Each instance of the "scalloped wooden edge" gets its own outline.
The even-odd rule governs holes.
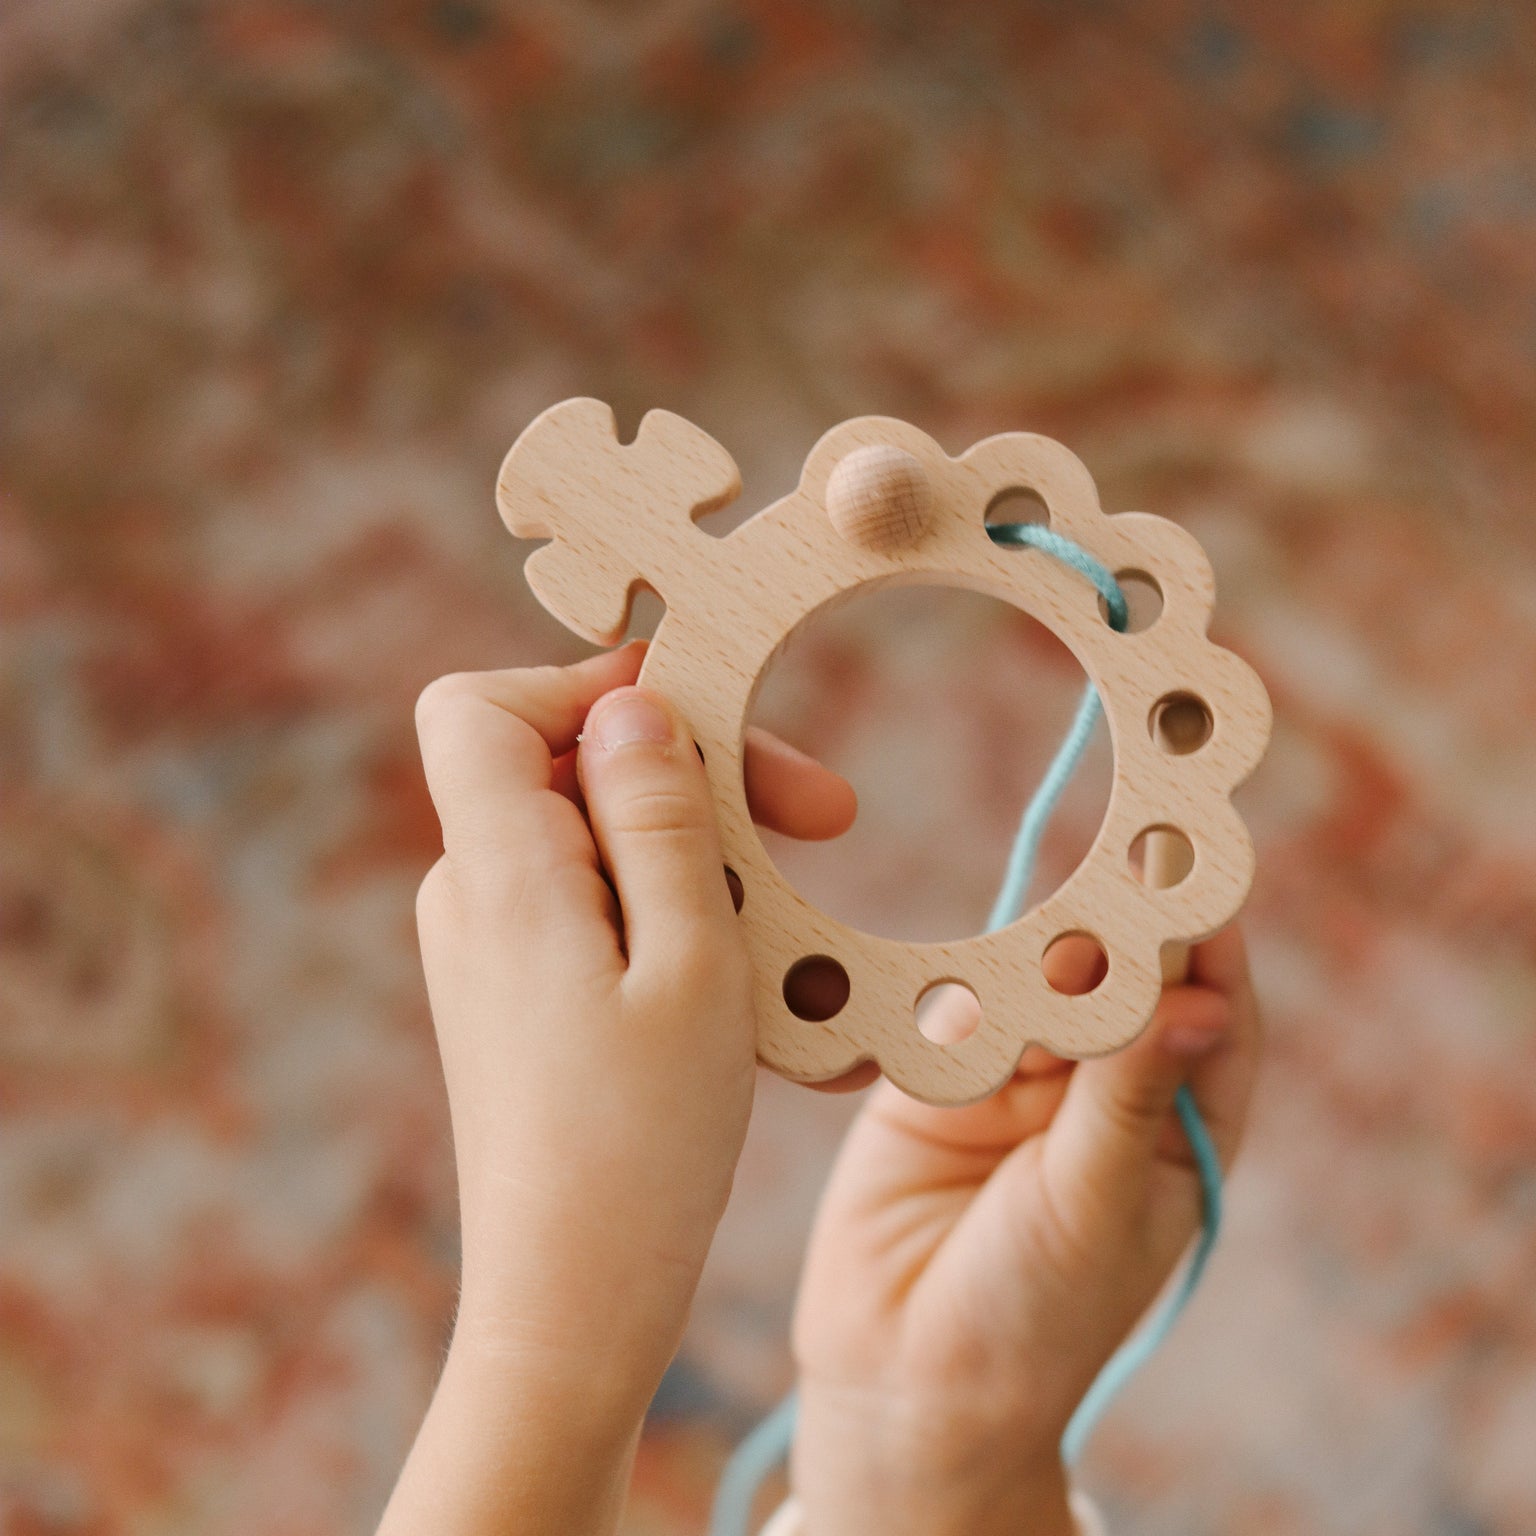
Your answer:
[[[651,587],[666,603],[641,679],[666,693],[693,726],[716,798],[725,862],[743,883],[742,929],[753,965],[760,1059],[794,1080],[827,1081],[871,1060],[909,1094],[935,1104],[979,1100],[1005,1082],[1030,1043],[1078,1059],[1120,1048],[1142,1031],[1189,943],[1208,937],[1237,914],[1253,878],[1253,845],[1229,798],[1260,760],[1272,725],[1268,698],[1254,671],[1208,638],[1215,583],[1200,545],[1178,525],[1139,512],[1105,516],[1086,468],[1062,445],[1031,433],[1000,434],[951,459],[920,430],[892,418],[862,417],[833,428],[812,448],[798,487],[720,539],[692,527],[693,518],[732,499],[740,485],[732,458],[701,429],[667,412],[650,412],[632,445],[619,444],[608,406],[583,399],[554,406],[526,429],[503,463],[497,502],[513,533],[553,539],[528,559],[529,584],[553,614],[586,638],[609,645],[622,636],[635,590]],[[740,757],[746,722],[763,673],[791,631],[819,608],[862,587],[940,582],[990,593],[1027,611],[1065,642],[1099,689],[1115,750],[1115,778],[1105,819],[1088,857],[1054,894],[1000,932],[939,944],[905,944],[857,931],[813,907],[778,873],[747,810]],[[1163,612],[1147,630],[1122,636],[1108,628],[1091,583],[1046,553],[996,547],[984,529],[985,508],[1003,490],[1037,491],[1055,527],[1116,571],[1148,574],[1163,592]],[[869,464],[899,465],[910,496],[910,459],[928,485],[918,514],[882,515],[879,484],[832,490],[837,521],[827,511],[829,480],[848,457],[878,447]],[[921,994],[940,980],[961,980],[981,999],[981,1024],[965,1041],[940,1046],[918,1032],[913,1011]],[[1066,997],[1044,983],[1040,960],[1056,936],[1091,932],[1109,956],[1109,974],[1090,995]],[[784,977],[801,959],[832,956],[849,974],[849,1002],[828,1020],[798,1019],[785,1001]],[[1212,723],[1209,739],[1188,755],[1173,755],[1157,739],[1158,702],[1186,693],[1203,701]],[[1147,879],[1130,871],[1129,844],[1157,827],[1175,827],[1191,841],[1193,865],[1170,886],[1167,848],[1150,853]]]

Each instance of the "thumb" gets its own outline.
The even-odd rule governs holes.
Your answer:
[[[1194,1057],[1218,1042],[1227,1011],[1224,1001],[1213,993],[1182,987],[1168,991],[1152,1025],[1131,1045],[1108,1057],[1081,1062],[1074,1068],[1063,1100],[1046,1136],[1045,1155],[1067,1199],[1091,1219],[1117,1221],[1141,1212],[1179,1087],[1190,1075]]]
[[[689,730],[668,701],[654,691],[628,686],[603,695],[590,710],[578,749],[578,774],[596,847],[620,902],[630,970],[669,972],[691,957],[739,940],[721,853],[715,811],[703,765]]]

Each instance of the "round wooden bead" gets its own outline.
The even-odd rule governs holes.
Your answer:
[[[871,445],[855,449],[838,462],[827,481],[826,508],[832,523],[848,541],[885,554],[915,543],[929,530],[933,505],[932,485],[922,465],[914,455],[891,445]]]

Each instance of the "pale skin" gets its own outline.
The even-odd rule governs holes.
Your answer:
[[[571,666],[458,675],[431,685],[417,709],[423,759],[445,843],[417,901],[421,948],[449,1099],[460,1193],[463,1257],[460,1312],[439,1386],[380,1525],[381,1536],[606,1536],[617,1529],[643,1415],[679,1340],[747,1129],[755,1072],[748,963],[723,868],[712,800],[686,724],[663,697],[635,686],[644,647],[634,644]],[[1225,1164],[1235,1155],[1255,1074],[1260,1028],[1241,937],[1232,929],[1195,950],[1190,984],[1167,989],[1148,1033],[1117,1056],[1075,1065],[1032,1049],[1001,1093],[967,1110],[934,1110],[879,1083],[858,1116],[836,1165],[811,1238],[793,1338],[802,1408],[791,1473],[810,1536],[1067,1535],[1072,1529],[1057,1442],[1081,1394],[1169,1276],[1198,1226],[1199,1185],[1171,1106],[1179,1083],[1190,1082]],[[773,738],[753,731],[745,758],[748,798],[758,822],[799,838],[836,837],[854,819],[854,793],[841,778]],[[1091,962],[1068,952],[1060,979]],[[867,1086],[867,1068],[831,1087]],[[937,1027],[964,1028],[957,1010]]]

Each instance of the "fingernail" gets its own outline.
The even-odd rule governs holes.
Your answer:
[[[626,693],[602,705],[590,727],[591,734],[599,748],[611,752],[628,745],[643,743],[670,743],[673,738],[672,723],[666,714],[641,693]]]
[[[1208,1053],[1223,1042],[1226,1034],[1224,1030],[1172,1025],[1163,1031],[1161,1044],[1172,1054],[1185,1057],[1197,1057]]]

